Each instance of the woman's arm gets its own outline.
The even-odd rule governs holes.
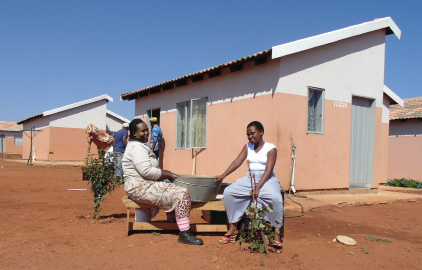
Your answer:
[[[237,158],[235,159],[222,175],[220,175],[216,176],[216,181],[221,181],[230,174],[238,168],[243,162],[246,159],[247,155],[247,147],[245,144]]]
[[[277,150],[278,149],[274,148],[268,152],[266,165],[265,170],[258,184],[255,188],[255,189],[251,191],[250,195],[253,197],[257,198],[260,190],[265,183],[270,177],[273,171],[276,162],[277,156]]]

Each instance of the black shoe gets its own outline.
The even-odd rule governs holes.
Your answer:
[[[191,245],[203,245],[203,241],[202,240],[195,237],[190,230],[186,230],[188,231],[180,231],[179,237],[177,242]]]

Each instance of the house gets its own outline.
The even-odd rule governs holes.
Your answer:
[[[97,97],[47,111],[28,118],[19,122],[22,126],[25,134],[23,137],[23,159],[28,159],[30,154],[31,144],[31,129],[33,129],[32,144],[32,158],[39,160],[43,160],[56,161],[60,160],[73,161],[81,161],[85,159],[88,148],[87,135],[85,131],[90,122],[100,129],[106,131],[111,134],[121,129],[122,124],[129,121],[129,120],[112,112],[107,109],[107,103],[113,100],[109,95],[102,95]],[[94,143],[90,151],[97,152]]]
[[[389,105],[401,102],[400,98],[384,84],[385,69],[386,35],[394,34],[399,39],[402,32],[391,18],[387,17],[277,46],[236,60],[155,85],[121,95],[121,100],[135,100],[135,115],[145,120],[152,116],[158,116],[164,133],[165,143],[163,162],[165,168],[180,174],[194,174],[217,175],[222,173],[237,156],[247,141],[246,125],[255,119],[262,122],[265,129],[264,140],[275,144],[279,150],[274,172],[285,189],[289,187],[292,143],[296,146],[295,190],[347,189],[352,188],[375,188],[387,178],[387,166],[389,119]],[[247,169],[245,163],[224,181],[231,182],[245,174]]]
[[[0,121],[0,153],[2,153],[2,158],[6,158],[14,156],[21,156],[22,152],[22,126],[17,124],[16,122]]]
[[[391,106],[390,116],[389,137],[388,179],[398,178],[399,179],[404,178],[422,181],[422,171],[421,167],[422,161],[422,97],[417,97],[415,98],[404,99],[404,108],[397,105]]]

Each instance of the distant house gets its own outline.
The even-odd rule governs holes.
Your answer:
[[[404,99],[404,108],[397,105],[391,106],[390,116],[389,143],[388,176],[389,179],[400,178],[405,178],[422,181],[422,170],[421,166],[422,162],[422,97]]]
[[[7,155],[15,154],[22,155],[22,126],[17,124],[16,122],[0,121],[0,153],[7,154],[3,155],[3,158],[7,158]]]
[[[97,97],[47,111],[18,122],[23,125],[23,129],[27,135],[23,135],[23,159],[28,159],[30,152],[30,133],[31,128],[35,128],[32,145],[32,155],[37,160],[48,160],[55,161],[59,160],[76,161],[85,160],[88,147],[86,131],[87,126],[91,123],[100,129],[104,130],[111,134],[121,129],[122,124],[130,121],[112,112],[107,109],[107,103],[114,100],[109,96],[103,95]],[[94,143],[90,151],[97,151]]]
[[[261,121],[265,128],[264,140],[275,144],[279,150],[275,173],[285,189],[290,183],[291,139],[297,147],[296,157],[295,188],[301,190],[364,188],[375,188],[387,179],[387,162],[389,119],[389,106],[402,100],[384,85],[386,42],[386,35],[394,34],[400,39],[401,32],[392,19],[388,17],[276,46],[249,56],[142,89],[120,95],[123,100],[135,100],[135,116],[147,120],[152,116],[159,117],[165,140],[164,168],[183,174],[199,174],[214,175],[221,174],[237,156],[247,141],[246,125],[253,120]],[[245,164],[226,180],[230,182],[247,173]]]

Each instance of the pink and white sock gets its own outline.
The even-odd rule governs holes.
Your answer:
[[[183,217],[185,218],[176,219],[176,222],[178,226],[180,231],[185,231],[190,229],[190,226],[189,217]]]

